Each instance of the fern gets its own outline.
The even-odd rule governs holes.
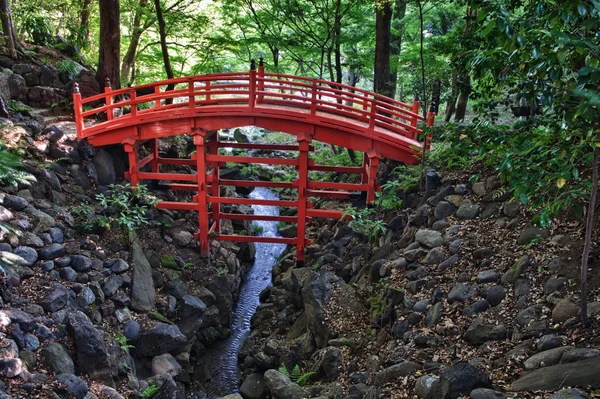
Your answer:
[[[175,324],[159,312],[155,311],[153,312],[150,313],[150,314],[159,321],[169,324]]]
[[[278,371],[287,377],[293,382],[299,385],[304,385],[307,379],[316,373],[312,371],[308,372],[303,372],[299,365],[297,364],[294,366],[291,372],[287,370],[287,368],[282,364],[278,369]]]
[[[143,398],[150,398],[156,395],[160,390],[160,389],[157,385],[153,384],[151,384],[139,395]]]
[[[0,184],[12,186],[23,185],[29,185],[36,180],[34,176],[18,169],[22,166],[21,158],[17,155],[8,151],[9,150],[0,143]]]

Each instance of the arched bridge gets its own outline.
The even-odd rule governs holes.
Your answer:
[[[311,197],[349,198],[350,192],[367,192],[367,202],[373,202],[377,189],[375,178],[380,159],[384,157],[410,164],[416,162],[423,145],[417,139],[420,132],[418,125],[424,118],[419,115],[419,101],[408,104],[346,85],[298,76],[265,73],[263,65],[244,73],[223,73],[179,78],[113,91],[108,81],[104,93],[82,99],[76,85],[73,97],[78,139],[86,139],[95,146],[122,144],[128,155],[129,167],[127,175],[133,185],[142,180],[171,181],[170,189],[197,192],[192,202],[159,202],[158,208],[199,211],[199,230],[197,234],[203,255],[208,254],[208,240],[273,242],[297,245],[297,261],[304,260],[304,248],[310,241],[305,238],[306,222],[315,217],[340,218],[342,211],[312,209]],[[221,179],[218,169],[226,162],[294,166],[298,171],[297,179],[290,182],[274,182]],[[297,223],[297,238],[228,235],[220,233],[222,219],[249,220],[268,220]],[[220,142],[215,130],[252,125],[297,136],[297,145],[280,145]],[[362,167],[331,166],[317,165],[309,157],[314,140],[364,153]],[[298,189],[298,200],[276,201],[221,197],[219,186],[255,186]],[[158,139],[182,134],[192,135],[196,153],[188,159],[159,157]],[[297,216],[261,216],[224,213],[220,204],[253,204],[297,207]],[[218,152],[221,147],[251,149],[297,151],[298,155],[295,159],[223,155]],[[360,174],[362,182],[356,184],[314,181],[309,180],[308,171],[328,171]],[[161,172],[161,165],[188,165],[196,168],[197,174]],[[435,113],[428,113],[427,126],[433,125]],[[86,123],[86,118],[95,118],[95,122]]]

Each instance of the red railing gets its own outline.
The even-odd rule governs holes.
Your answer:
[[[143,123],[144,117],[165,115],[186,117],[194,114],[241,111],[253,114],[276,111],[280,107],[286,114],[307,119],[315,117],[345,119],[354,124],[360,124],[365,131],[383,130],[416,140],[419,130],[416,125],[425,118],[418,114],[419,103],[408,104],[351,86],[310,78],[281,74],[265,74],[260,66],[259,71],[253,70],[246,73],[225,73],[177,78],[113,91],[108,83],[104,93],[82,99],[77,89],[74,94],[74,104],[78,138],[83,139],[99,134],[113,127]],[[106,121],[88,126],[84,124],[85,117],[101,117]],[[168,85],[175,85],[173,90],[165,90]]]

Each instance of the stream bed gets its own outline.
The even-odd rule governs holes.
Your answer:
[[[235,309],[232,316],[231,327],[231,336],[212,349],[210,355],[205,358],[210,364],[209,368],[212,373],[212,380],[206,384],[208,398],[212,399],[238,392],[239,386],[238,353],[242,343],[250,331],[250,321],[259,303],[259,294],[272,283],[272,268],[280,255],[285,249],[286,245],[282,244],[262,243],[255,243],[256,249],[255,261],[245,276]],[[261,236],[278,236],[277,227],[277,222],[263,221],[255,221],[252,223],[262,229]],[[278,196],[269,189],[257,186],[248,197],[255,199],[277,200]],[[253,205],[254,215],[279,215],[279,208],[274,206],[265,206]]]

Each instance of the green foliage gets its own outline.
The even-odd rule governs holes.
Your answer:
[[[47,45],[51,43],[52,37],[49,26],[45,18],[41,16],[29,16],[24,23],[24,27],[27,32],[32,38],[34,43],[38,45]]]
[[[343,213],[342,218],[349,216],[353,219],[351,223],[352,229],[368,238],[369,242],[375,242],[378,236],[386,231],[385,223],[381,220],[372,218],[376,213],[375,209],[369,208],[365,208],[359,209],[348,206]]]
[[[154,317],[157,320],[164,323],[170,324],[174,324],[174,323],[161,313],[157,311],[152,311],[154,312],[150,312],[150,315]]]
[[[134,230],[149,222],[146,213],[148,207],[155,206],[158,202],[157,198],[150,194],[147,187],[141,184],[132,187],[129,183],[122,185],[110,185],[106,193],[98,194],[96,198],[103,209],[105,214],[104,218],[108,225],[117,224],[126,232]]]
[[[31,108],[22,103],[15,100],[10,100],[9,104],[8,105],[8,109],[12,112],[22,112],[31,111]]]
[[[397,196],[402,182],[391,180],[381,186],[382,191],[377,193],[375,203],[380,209],[385,210],[391,210],[399,208],[403,204],[403,200]]]
[[[118,343],[120,347],[123,351],[128,351],[126,350],[130,349],[135,347],[132,345],[127,344],[127,339],[124,334],[120,333],[117,333],[114,338],[117,343]]]
[[[297,363],[290,372],[283,364],[278,368],[278,371],[287,377],[293,382],[301,386],[305,384],[308,378],[316,373],[311,371],[307,372],[303,372],[299,365]]]
[[[104,225],[96,216],[94,210],[89,204],[82,204],[70,207],[70,212],[74,219],[75,223],[75,228],[81,233],[89,233]]]
[[[67,76],[69,80],[71,80],[75,78],[80,72],[81,68],[78,63],[75,62],[71,60],[62,60],[57,66],[57,70],[61,73]]]
[[[217,267],[216,271],[218,276],[222,276],[226,275],[229,271],[228,268],[224,267]]]
[[[264,228],[261,226],[256,224],[252,224],[251,226],[252,232],[255,235],[260,235],[262,232],[263,234]]]
[[[29,173],[19,170],[22,166],[21,157],[11,151],[0,142],[0,184],[4,186],[12,186],[17,187],[18,185],[27,186],[36,181],[35,177]]]
[[[139,395],[143,398],[151,398],[160,392],[160,388],[156,385],[155,384],[151,384]]]

